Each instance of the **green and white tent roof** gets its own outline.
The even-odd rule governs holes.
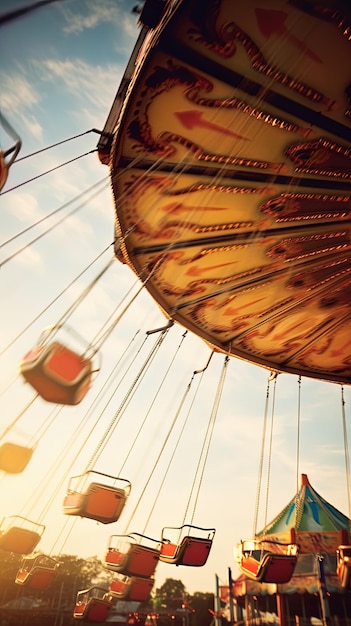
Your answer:
[[[290,540],[293,530],[295,530],[296,538],[302,552],[313,552],[320,551],[325,552],[334,551],[340,543],[349,543],[350,519],[316,492],[311,485],[306,474],[302,474],[301,486],[298,492],[280,513],[258,533],[258,537],[267,536],[273,536],[280,540]]]

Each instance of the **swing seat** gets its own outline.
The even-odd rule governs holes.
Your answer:
[[[15,583],[19,585],[26,586],[31,589],[36,590],[43,590],[48,588],[56,577],[59,565],[59,564],[56,560],[44,555],[39,555],[35,557],[28,557],[23,560],[21,566],[16,575]]]
[[[255,540],[244,540],[241,544],[241,548],[242,554],[240,562],[240,569],[247,577],[258,582],[283,584],[289,582],[293,574],[298,558],[298,546],[295,544],[274,542],[270,540],[263,540],[262,542]],[[267,550],[263,549],[265,544],[272,544],[272,550]]]
[[[24,470],[31,458],[34,450],[31,448],[15,444],[10,442],[6,442],[0,446],[0,470],[4,471],[4,472],[13,474],[20,473]]]
[[[82,401],[90,387],[92,374],[92,360],[83,356],[66,347],[62,343],[55,341],[50,344],[37,346],[27,353],[20,364],[20,372],[24,378],[37,392],[43,399],[49,402],[66,405],[75,405]]]
[[[107,620],[111,606],[111,600],[106,596],[106,592],[103,588],[93,587],[89,589],[81,591],[77,593],[76,602],[73,613],[73,618],[80,619],[89,623],[102,623]]]
[[[118,577],[118,576],[112,580],[110,584],[109,593],[114,597],[116,597],[120,600],[128,601],[145,602],[149,599],[151,591],[155,582],[153,577],[147,578],[135,576],[126,576]]]
[[[0,549],[10,552],[21,554],[28,554],[32,552],[39,542],[40,538],[40,535],[34,531],[19,527],[12,527],[0,535]]]
[[[45,528],[45,526],[38,524],[20,516],[13,516],[11,517],[4,518],[0,526],[0,549],[10,552],[21,554],[28,554],[32,552],[40,540]],[[8,521],[11,519],[16,519],[20,520],[20,526],[13,525]],[[29,528],[25,526],[30,526]]]
[[[297,556],[291,555],[271,554],[267,553],[263,557],[261,561],[257,561],[252,555],[242,559],[241,566],[242,571],[250,578],[259,582],[283,584],[289,582],[293,574],[297,561]]]
[[[164,562],[171,563],[176,565],[193,566],[197,567],[205,565],[209,555],[212,545],[215,529],[204,529],[193,526],[185,525],[177,529],[171,527],[162,529],[162,539],[161,550],[159,560]],[[165,530],[177,530],[181,535],[185,528],[189,532],[193,530],[198,531],[199,536],[192,534],[187,534],[181,538],[179,544],[170,541],[164,538]],[[208,536],[202,536],[205,532]]]
[[[113,535],[110,539],[110,544],[104,560],[104,566],[109,570],[130,576],[137,576],[149,578],[153,575],[159,560],[160,550],[158,541],[137,533],[132,533],[129,535]],[[154,543],[154,547],[139,543],[145,539]],[[113,545],[117,537],[117,544],[115,548]]]
[[[84,477],[84,475],[73,477],[71,480],[63,504],[63,510],[66,515],[73,515],[96,520],[105,524],[114,522],[118,520],[125,505],[127,497],[129,494],[131,485],[129,481],[122,479],[110,477],[115,481],[126,483],[124,487],[110,485],[92,481],[84,492],[71,488],[72,481]]]
[[[337,568],[336,572],[340,583],[343,589],[351,589],[351,545],[340,545],[337,550]]]

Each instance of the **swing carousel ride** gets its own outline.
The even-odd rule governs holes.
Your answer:
[[[0,470],[10,491],[23,474],[18,513],[4,514],[0,527],[0,549],[24,556],[15,584],[41,590],[59,574],[58,557],[77,528],[83,537],[94,520],[107,545],[101,564],[110,575],[109,585],[77,590],[74,618],[91,622],[105,622],[114,600],[147,601],[154,587],[157,573],[171,565],[198,572],[212,556],[222,523],[232,512],[222,513],[216,483],[216,460],[211,455],[215,423],[221,402],[234,403],[225,385],[231,361],[253,369],[258,388],[268,374],[265,419],[266,424],[270,384],[285,373],[300,384],[322,386],[326,398],[341,390],[342,438],[345,453],[346,499],[351,512],[345,399],[351,380],[350,184],[351,172],[351,10],[347,1],[251,0],[147,0],[136,8],[138,35],[104,126],[70,138],[98,136],[95,157],[98,168],[108,172],[114,202],[114,241],[64,284],[62,257],[68,270],[75,247],[81,245],[83,231],[72,241],[64,231],[57,253],[49,242],[53,229],[76,217],[77,211],[91,201],[99,210],[90,215],[93,236],[110,220],[101,211],[101,181],[77,197],[74,210],[61,192],[62,206],[15,233],[15,219],[4,245],[3,273],[32,247],[39,243],[41,256],[55,257],[55,275],[46,293],[29,283],[12,295],[11,306],[22,307],[23,325],[13,326],[14,309],[6,314],[13,336],[6,334],[2,354],[19,372],[3,391],[9,416],[0,439]],[[258,533],[258,500],[252,540],[241,543],[240,572],[256,583],[288,584],[302,557],[312,546],[301,545],[302,494],[295,501],[295,525],[266,524]],[[14,123],[1,113],[0,179],[4,203],[22,184],[15,184],[23,146]],[[349,518],[332,507],[338,521],[333,549],[339,592],[351,593],[351,531]],[[60,532],[49,530],[59,497],[63,520]],[[175,459],[179,458],[185,478],[168,485]],[[267,485],[273,482],[274,449],[272,442],[267,462]],[[175,390],[174,368],[178,358],[184,378]],[[266,443],[263,437],[257,499],[260,493]],[[67,212],[53,226],[50,220],[59,210]],[[190,337],[197,345],[182,356]],[[232,472],[244,476],[245,468],[232,466]],[[40,471],[39,487],[34,488],[33,476]],[[39,176],[29,175],[27,181],[36,186]],[[35,239],[22,238],[37,227]],[[64,411],[80,416],[65,421]],[[46,548],[46,555],[39,549],[48,533]],[[219,376],[212,368],[222,362]],[[20,236],[26,243],[14,249]],[[246,441],[253,447],[253,430]],[[293,432],[287,420],[288,439]]]

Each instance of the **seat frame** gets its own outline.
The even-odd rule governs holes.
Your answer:
[[[66,515],[73,515],[95,520],[105,524],[114,522],[118,520],[121,514],[131,489],[131,482],[125,479],[90,470],[81,475],[71,477],[63,504],[63,510]],[[113,506],[115,499],[115,506],[110,507],[109,511],[99,512],[93,508],[89,510],[90,501],[95,494],[95,496],[99,493],[104,496],[108,496]],[[120,486],[109,484],[93,481],[89,483],[89,477],[93,475],[101,476],[110,480],[111,483],[116,483]]]
[[[298,558],[299,549],[297,544],[293,543],[286,543],[265,539],[253,539],[241,541],[241,557],[239,565],[241,570],[248,578],[261,582],[281,584],[288,583],[293,574]],[[255,555],[258,551],[259,558]],[[276,550],[273,550],[273,544]]]
[[[104,567],[109,570],[130,576],[139,576],[149,578],[152,576],[158,563],[161,549],[160,541],[139,533],[131,533],[127,535],[111,535],[104,561]]]
[[[211,549],[215,532],[215,528],[203,528],[187,524],[180,527],[164,527],[162,531],[161,540],[161,550],[159,560],[163,562],[178,565],[198,567],[203,566],[206,562]],[[177,538],[175,541],[167,539],[166,536],[170,531],[173,536],[176,532]]]

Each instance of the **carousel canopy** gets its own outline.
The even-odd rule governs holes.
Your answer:
[[[140,19],[144,25],[99,142],[100,160],[109,162],[116,209],[116,256],[134,270],[166,315],[200,336],[214,348],[276,371],[283,371],[349,384],[351,380],[351,290],[350,193],[351,163],[350,4],[328,0],[319,2],[283,1],[183,0],[163,2],[147,0]]]
[[[296,530],[296,541],[299,545],[301,553],[334,553],[338,546],[343,543],[348,543],[348,536],[351,526],[351,520],[316,492],[311,485],[306,474],[302,474],[301,486],[298,492],[278,515],[258,533],[258,536],[275,537],[278,541],[291,536],[291,528]]]

